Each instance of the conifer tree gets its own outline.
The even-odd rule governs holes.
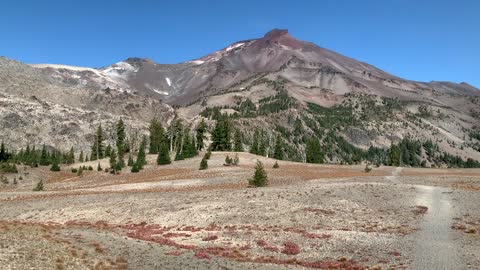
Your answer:
[[[103,131],[101,125],[99,125],[96,132],[94,144],[92,145],[91,154],[91,160],[95,160],[104,158],[104,152],[103,139],[104,141],[103,135]]]
[[[392,143],[389,152],[389,165],[392,166],[400,166],[401,164],[401,151],[398,145]]]
[[[50,165],[50,162],[48,153],[46,149],[46,145],[44,143],[43,145],[40,158],[39,164],[43,166],[45,166]]]
[[[132,156],[131,152],[128,156],[128,159],[127,166],[132,167],[134,165],[134,161],[132,157]]]
[[[243,152],[242,138],[241,133],[239,129],[237,129],[235,130],[234,139],[234,149],[232,149],[236,152]]]
[[[100,162],[98,162],[97,169],[97,171],[102,171],[102,166],[101,168]]]
[[[280,135],[277,135],[276,141],[275,145],[273,158],[280,160],[282,160],[284,159],[283,140]]]
[[[115,150],[112,150],[110,157],[110,161],[109,159],[110,164],[110,168],[113,174],[114,173],[115,173],[117,169],[117,156]]]
[[[4,143],[2,140],[0,147],[0,162],[6,161],[7,159],[7,155]]]
[[[259,154],[259,140],[260,134],[259,136],[259,131],[257,128],[254,133],[253,138],[252,145],[250,149],[250,153],[257,155]]]
[[[159,153],[157,157],[157,164],[159,165],[163,165],[170,164],[171,162],[169,151],[169,148],[166,142],[165,142],[161,144],[160,147]]]
[[[43,180],[40,180],[37,184],[35,188],[34,187],[33,191],[43,191],[44,189]]]
[[[201,151],[204,147],[204,141],[206,137],[205,133],[207,132],[207,125],[203,118],[202,119],[198,126],[197,125],[196,133],[197,149]]]
[[[208,162],[206,158],[204,157],[203,157],[200,163],[199,171],[200,170],[204,170],[208,168]]]
[[[58,166],[58,162],[55,160],[52,164],[51,169],[50,167],[50,171],[59,171],[61,170],[59,164]]]
[[[312,138],[307,142],[306,151],[306,162],[309,163],[323,163],[324,157],[324,155],[322,151],[321,152],[321,147],[319,142],[317,138]]]
[[[146,138],[144,137],[140,145],[139,150],[137,157],[137,159],[135,163],[140,170],[144,168],[142,167],[147,164],[146,159],[146,155],[145,151],[146,147]]]
[[[231,151],[232,145],[231,147],[230,134],[230,124],[226,116],[225,116],[218,118],[216,125],[212,134],[212,144],[211,146],[213,151]]]
[[[267,185],[268,183],[268,179],[267,174],[261,161],[257,160],[256,167],[255,165],[255,170],[253,178],[249,179],[249,184],[250,186],[259,187],[263,187]]]
[[[152,154],[156,154],[158,153],[160,149],[160,145],[164,142],[165,138],[165,131],[162,126],[160,121],[156,119],[152,119],[149,126],[150,138],[149,153]]]
[[[122,168],[126,165],[124,163],[125,145],[126,134],[125,131],[125,125],[122,119],[121,119],[117,122],[116,129],[116,136],[117,134],[116,141],[117,150],[118,162],[117,161],[118,166],[116,166]]]
[[[111,145],[109,144],[108,144],[105,150],[105,157],[110,157],[111,153],[112,153],[112,149],[113,149]]]
[[[140,170],[139,165],[136,161],[132,166],[131,171],[133,173],[138,173]]]
[[[82,149],[79,156],[79,160],[78,158],[79,162],[84,162],[85,161],[84,158],[84,154]]]
[[[67,164],[71,164],[75,163],[75,159],[74,150],[72,146],[68,154],[68,156],[66,162]]]
[[[279,167],[279,165],[277,161],[276,160],[273,166],[274,169],[278,169]]]

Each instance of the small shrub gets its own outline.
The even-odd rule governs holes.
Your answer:
[[[3,184],[8,184],[9,182],[7,178],[3,176],[2,177],[1,175],[0,180]]]
[[[21,176],[20,175],[19,180],[23,180],[23,177]]]
[[[233,159],[231,158],[227,155],[225,159],[225,161],[224,165],[227,166],[231,166],[233,162]]]
[[[43,180],[40,180],[37,184],[33,190],[34,191],[43,191],[44,189]]]
[[[204,158],[206,157],[202,158],[202,161],[201,159],[199,170],[204,170],[208,168],[208,163],[207,159]]]
[[[11,173],[18,173],[17,167],[16,167],[15,163],[9,164],[11,163],[0,163],[0,172]]]
[[[102,171],[102,168],[99,162],[97,166],[97,171]]]
[[[77,173],[78,171],[78,169],[74,168],[72,168],[71,171],[73,173]]]
[[[211,150],[209,149],[206,153],[204,157],[205,159],[209,160],[211,156]]]
[[[137,162],[133,163],[131,170],[132,173],[138,173],[140,170],[139,166]]]
[[[93,171],[93,167],[92,166],[88,166],[88,171]]]
[[[77,176],[82,176],[83,174],[83,169],[84,171],[83,167],[79,167],[79,168],[77,172]]]
[[[51,167],[50,170],[51,171],[61,171],[60,167],[57,162],[54,162]]]
[[[263,163],[258,160],[256,165],[254,174],[253,178],[249,179],[249,184],[250,186],[259,187],[263,187],[267,185],[268,183],[268,179],[267,174],[264,168]]]
[[[367,173],[371,172],[372,170],[372,168],[370,164],[366,164],[364,171]]]
[[[240,158],[239,160],[238,154],[235,154],[233,161],[233,165],[237,166],[238,165],[239,165]]]
[[[18,184],[16,177],[15,177],[13,181],[13,184],[16,185]]]
[[[279,167],[279,165],[277,161],[276,161],[273,166],[274,169],[278,169]]]

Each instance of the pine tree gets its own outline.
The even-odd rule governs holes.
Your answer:
[[[117,158],[116,160],[117,156],[115,150],[112,150],[110,157],[110,161],[109,159],[110,164],[110,168],[113,174],[114,173],[115,173],[117,169]]]
[[[61,170],[59,165],[58,165],[57,161],[54,161],[52,164],[51,169],[50,167],[50,171],[59,171]]]
[[[46,166],[50,165],[50,162],[47,150],[46,151],[46,146],[44,143],[43,145],[40,158],[39,164],[43,166]]]
[[[283,141],[280,135],[277,135],[276,141],[275,145],[273,158],[280,160],[282,160],[284,159],[283,142]]]
[[[98,162],[97,169],[97,171],[102,171],[102,166],[101,168],[100,162]]]
[[[210,147],[207,152],[205,154],[204,158],[208,160],[209,160],[211,156],[211,152]]]
[[[268,179],[267,174],[264,168],[263,163],[258,160],[256,165],[254,174],[253,178],[249,179],[249,184],[250,186],[259,187],[263,187],[267,185],[268,183]]]
[[[398,145],[392,143],[389,152],[389,165],[392,166],[400,166],[401,164],[401,151]]]
[[[138,173],[140,171],[140,167],[139,167],[138,163],[134,163],[131,169],[131,172],[134,173]]]
[[[117,122],[116,129],[116,136],[117,134],[116,143],[117,149],[118,163],[117,161],[118,166],[116,166],[121,168],[125,167],[124,161],[125,147],[126,132],[125,134],[125,125],[122,119],[121,119]]]
[[[144,137],[140,145],[139,150],[137,157],[137,161],[135,162],[140,170],[144,168],[142,167],[147,164],[146,159],[146,155],[145,151],[146,145],[146,138]]]
[[[312,138],[307,142],[306,151],[306,162],[309,163],[323,163],[324,159],[324,155],[322,151],[321,152],[321,147],[319,142],[317,138]]]
[[[184,160],[184,157],[182,152],[179,148],[179,150],[177,150],[175,157],[175,161]]]
[[[108,144],[105,150],[105,157],[110,157],[112,152],[112,148],[113,149],[111,145],[109,144]]]
[[[164,143],[165,139],[165,132],[162,126],[160,121],[156,119],[152,119],[150,123],[149,129],[150,135],[150,140],[149,153],[152,154],[156,154],[159,152],[161,144]]]
[[[72,146],[70,150],[70,152],[69,150],[67,161],[66,159],[67,164],[71,164],[75,163],[75,159],[74,150]]]
[[[242,138],[241,133],[239,129],[237,129],[235,130],[234,139],[234,151],[237,152],[243,152]]]
[[[252,145],[250,149],[250,153],[257,155],[259,154],[259,140],[260,134],[259,136],[259,131],[257,128],[254,133],[253,138]]]
[[[4,143],[2,140],[0,147],[0,162],[6,161],[7,159],[7,155]]]
[[[201,159],[199,170],[204,170],[208,168],[208,162],[206,158],[204,158],[206,157],[202,158],[202,161]]]
[[[96,132],[94,144],[92,145],[91,152],[91,160],[95,160],[104,158],[104,152],[103,139],[104,141],[103,135],[103,131],[101,125],[99,125]]]
[[[82,149],[79,156],[79,160],[78,158],[79,162],[84,162],[84,154]]]
[[[132,167],[134,165],[134,161],[132,157],[132,156],[131,152],[128,156],[128,159],[127,166]]]
[[[231,151],[230,130],[230,124],[227,118],[225,117],[221,117],[217,122],[212,135],[212,144],[211,146],[213,151]]]
[[[274,169],[278,169],[280,167],[277,161],[276,160],[273,166]]]
[[[204,141],[206,137],[205,133],[207,132],[207,125],[203,118],[202,119],[198,126],[197,125],[196,133],[197,149],[201,151],[204,147]]]
[[[40,180],[37,184],[35,188],[34,187],[33,191],[43,191],[44,189],[43,180]]]
[[[171,162],[168,145],[165,142],[161,144],[159,153],[157,157],[157,164],[159,165],[163,165],[170,164]]]

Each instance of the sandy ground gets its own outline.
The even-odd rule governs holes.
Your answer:
[[[241,153],[239,166],[222,166],[227,153],[213,153],[207,170],[199,171],[200,156],[165,166],[148,165],[141,173],[133,174],[126,170],[119,175],[86,170],[82,177],[70,172],[71,167],[63,167],[61,172],[51,172],[46,168],[21,168],[18,175],[7,175],[10,183],[0,185],[0,264],[5,269],[305,269],[479,269],[480,262],[480,170],[421,169],[381,167],[365,174],[363,166],[313,165],[279,161],[280,169],[272,169],[274,160]],[[248,188],[247,179],[252,176],[257,157],[265,164],[269,178],[269,186],[264,188]],[[32,188],[41,179],[45,180],[45,192],[33,192]],[[154,164],[155,156],[148,156],[149,164]],[[97,162],[84,163],[96,168]],[[102,167],[107,167],[107,160],[102,160]],[[17,178],[17,185],[13,184],[13,178]]]

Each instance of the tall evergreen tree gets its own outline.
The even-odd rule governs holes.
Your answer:
[[[146,148],[146,138],[144,137],[140,145],[139,150],[137,157],[136,163],[139,169],[143,169],[143,166],[147,164],[146,159],[146,152],[145,154]]]
[[[218,119],[212,135],[212,146],[211,146],[213,151],[231,151],[232,147],[231,144],[230,135],[231,131],[230,128],[231,128],[230,123],[226,116],[225,116]]]
[[[84,154],[82,149],[79,156],[79,160],[78,158],[79,162],[84,162]]]
[[[162,126],[160,121],[156,119],[152,119],[149,126],[150,138],[149,153],[152,154],[156,154],[159,152],[160,146],[164,141],[165,139],[165,132]]]
[[[116,129],[116,144],[117,148],[118,164],[121,168],[125,167],[124,160],[124,155],[126,151],[125,146],[126,134],[125,129],[125,125],[122,119],[121,119],[117,122]]]
[[[104,142],[103,131],[101,125],[99,125],[96,132],[94,142],[91,148],[91,160],[95,160],[104,158],[104,149],[103,140]]]
[[[323,163],[324,159],[324,155],[322,151],[321,152],[321,147],[318,139],[316,138],[312,138],[307,142],[306,151],[306,162],[309,163]]]
[[[114,173],[117,171],[117,164],[118,164],[117,160],[117,156],[115,150],[112,150],[110,157],[109,164],[110,162],[110,168],[113,174]]]
[[[157,164],[160,165],[170,164],[171,162],[169,151],[169,148],[166,142],[165,142],[160,145],[160,149],[159,153],[157,157]]]
[[[46,146],[47,145],[43,144],[40,159],[39,164],[43,166],[47,166],[50,165],[50,159],[47,151]]]
[[[284,158],[284,145],[282,137],[278,133],[276,140],[275,145],[273,158],[280,160],[283,160]]]
[[[263,187],[267,185],[268,183],[268,179],[267,174],[264,168],[263,163],[258,160],[256,165],[254,174],[253,178],[249,179],[249,183],[251,186],[258,187]]]
[[[71,164],[75,163],[75,159],[74,150],[72,146],[68,154],[66,161],[67,164]]]
[[[207,132],[207,125],[203,118],[202,119],[198,126],[197,125],[196,133],[197,149],[201,151],[204,147],[204,141],[206,137],[205,133]]]
[[[391,144],[391,146],[389,152],[389,165],[392,166],[400,166],[401,164],[401,151],[399,146],[395,144]]]
[[[0,147],[0,162],[6,161],[7,159],[7,154],[5,146],[3,141],[2,140]]]
[[[257,155],[259,154],[259,150],[260,138],[259,131],[260,130],[256,129],[253,136],[252,145],[250,149],[250,153]]]
[[[237,152],[243,152],[242,138],[241,131],[238,129],[235,130],[234,139],[234,151]]]

